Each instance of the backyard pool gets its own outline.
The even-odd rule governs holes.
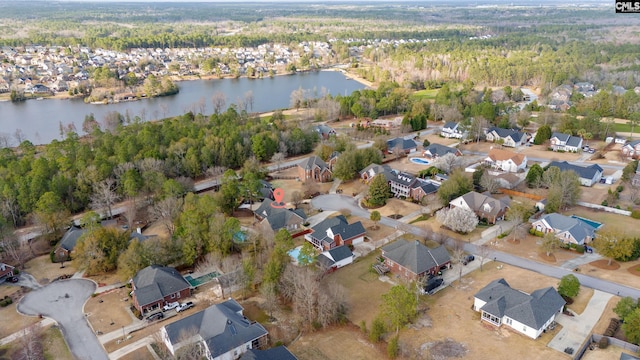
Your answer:
[[[186,275],[184,278],[192,285],[190,286],[196,287],[209,282],[220,275],[219,273],[214,271],[205,275],[195,278],[194,278],[190,275]]]
[[[288,251],[288,255],[291,257],[294,262],[295,263],[297,264],[301,261],[299,260],[305,260],[305,259],[304,255],[301,255],[300,251],[302,247],[303,246],[299,246],[295,248]]]
[[[430,163],[427,159],[423,158],[419,158],[415,157],[414,158],[410,158],[409,161],[416,164],[423,165],[429,165]]]
[[[592,220],[574,215],[571,215],[571,217],[581,221],[591,226],[597,230],[598,229],[602,226],[602,223]]]

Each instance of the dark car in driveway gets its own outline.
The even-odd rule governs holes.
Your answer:
[[[158,313],[154,313],[146,317],[147,322],[148,321],[152,321],[159,320],[164,318],[164,316],[162,312],[156,312]]]
[[[11,276],[6,278],[6,282],[15,283],[17,283],[19,280],[20,279],[16,276]]]
[[[425,294],[432,294],[433,291],[439,287],[445,282],[442,278],[432,278],[427,281],[427,282],[424,287],[423,292]]]
[[[463,260],[463,262],[462,260],[463,265],[467,265],[470,262],[474,261],[475,259],[474,255],[467,255]]]

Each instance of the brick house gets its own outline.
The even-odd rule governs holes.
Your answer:
[[[494,224],[498,221],[504,219],[509,203],[509,198],[505,197],[501,199],[496,199],[490,196],[473,191],[472,191],[450,201],[450,207],[461,207],[472,211],[477,215],[479,219],[485,219],[490,224]]]
[[[0,280],[10,277],[14,275],[13,271],[14,269],[14,267],[4,263],[0,263]]]
[[[131,281],[132,287],[132,297],[135,308],[143,314],[159,309],[167,303],[181,300],[191,295],[191,286],[178,271],[173,268],[156,265],[151,265],[141,270],[135,275]]]
[[[335,217],[326,219],[315,226],[311,228],[311,232],[305,235],[305,240],[309,241],[315,247],[323,251],[328,250],[343,245],[355,245],[363,242],[366,232],[361,222],[359,221],[349,224],[347,220],[342,214]]]
[[[445,247],[441,246],[431,249],[427,247],[418,241],[408,241],[401,239],[382,247],[382,255],[385,264],[391,272],[400,277],[410,281],[414,281],[428,274],[437,274],[441,267],[450,265],[451,261],[449,254]]]
[[[320,157],[316,156],[310,156],[297,164],[298,176],[301,181],[305,181],[310,180],[316,182],[330,182],[332,179],[332,172],[330,168]]]

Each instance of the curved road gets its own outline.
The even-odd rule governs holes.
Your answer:
[[[90,327],[83,313],[83,309],[86,302],[96,289],[96,284],[91,281],[82,278],[56,281],[48,285],[29,292],[19,303],[17,308],[20,313],[35,316],[41,315],[51,318],[57,322],[72,353],[77,359],[108,360],[107,354]]]
[[[640,298],[640,289],[618,284],[613,282],[585,275],[578,272],[574,272],[558,267],[552,266],[522,258],[500,251],[495,250],[491,252],[491,257],[498,261],[542,274],[549,277],[560,278],[568,274],[573,273],[580,281],[581,285],[615,295],[623,296],[630,296],[634,298]],[[318,209],[338,211],[342,209],[347,209],[354,215],[365,218],[369,218],[369,212],[365,209],[360,208],[353,197],[342,195],[329,194],[331,195],[321,195],[311,200],[311,205]],[[383,216],[380,223],[395,228],[400,228],[404,231],[423,237],[428,234],[421,228],[411,225]],[[464,243],[464,250],[470,253],[479,254],[478,245],[471,243]]]

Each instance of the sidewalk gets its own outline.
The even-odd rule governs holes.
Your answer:
[[[106,334],[101,335],[97,336],[98,340],[102,344],[118,339],[122,339],[123,333],[125,336],[135,331],[142,329],[148,325],[146,321],[142,320],[137,320],[130,324],[124,327],[124,332],[122,328],[113,331]]]
[[[23,333],[22,331],[19,331],[0,339],[0,346],[3,346],[18,339],[18,338],[22,337]],[[40,322],[35,324],[39,324],[41,328],[43,328],[50,325],[56,324],[56,322],[52,319],[44,317]]]
[[[109,354],[109,359],[115,360],[120,358],[142,347],[149,345],[154,342],[153,336],[147,336],[115,351]]]

